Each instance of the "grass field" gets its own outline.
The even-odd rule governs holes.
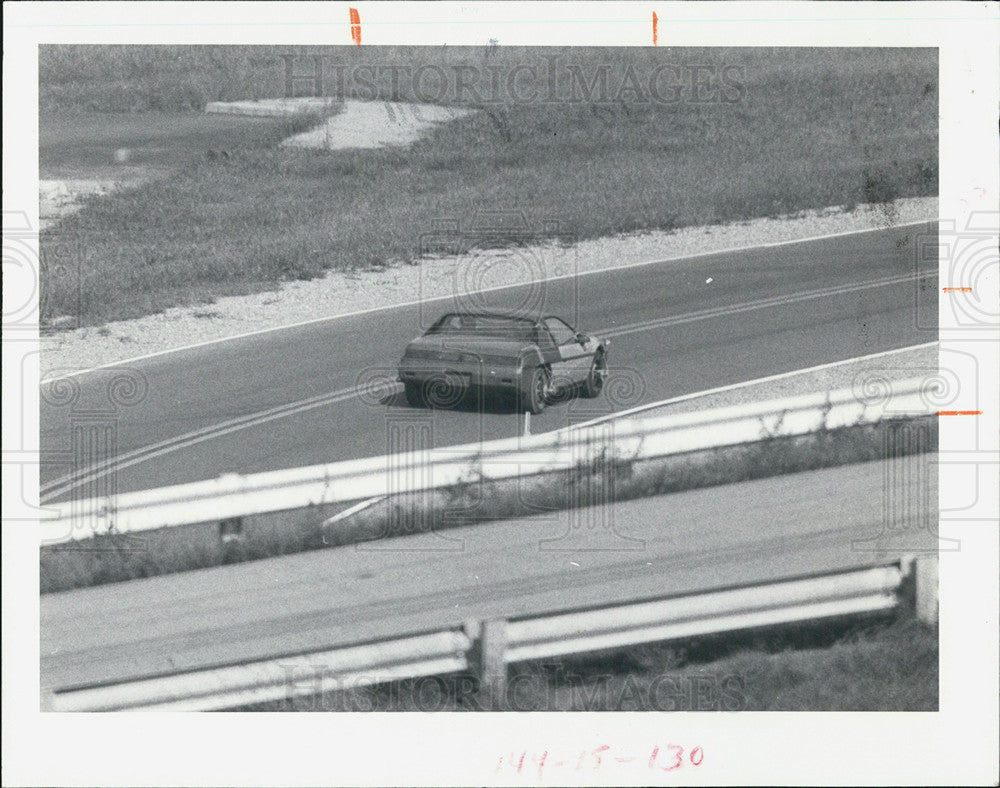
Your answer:
[[[508,711],[539,711],[937,711],[938,707],[938,630],[907,617],[864,623],[813,624],[753,634],[722,636],[683,643],[652,644],[590,657],[511,665],[505,697]],[[322,695],[291,699],[250,709],[268,711],[488,711],[473,675],[454,675],[399,681],[371,687],[349,687]]]
[[[211,159],[196,149],[172,162],[170,177],[95,199],[42,235],[42,320],[70,315],[82,326],[153,313],[174,305],[210,302],[218,296],[270,288],[284,280],[317,277],[327,270],[412,262],[435,218],[469,220],[477,211],[520,210],[540,229],[544,220],[556,222],[547,231],[568,240],[783,214],[807,208],[877,202],[937,193],[937,62],[934,50],[672,49],[573,49],[555,74],[555,100],[548,102],[544,59],[557,51],[516,49],[327,49],[321,51],[334,65],[412,68],[421,65],[499,70],[504,86],[520,64],[513,90],[493,98],[485,76],[477,95],[457,88],[429,98],[408,81],[395,91],[382,79],[370,95],[467,104],[481,111],[440,128],[410,148],[325,152],[279,149],[271,136]],[[206,101],[284,95],[284,66],[279,50],[242,47],[139,47],[99,48],[45,47],[40,54],[42,126],[51,113],[201,111]],[[679,86],[650,97],[650,75],[676,65]],[[135,120],[130,115],[108,114],[108,136]],[[603,74],[611,88],[585,97],[591,83]],[[57,153],[43,141],[42,160]],[[568,65],[586,77],[582,89]]]
[[[263,98],[277,95],[283,85],[282,62],[274,48],[247,46],[119,46],[45,45],[39,51],[39,105],[42,112],[90,111],[117,113],[203,111],[207,102]]]
[[[290,134],[311,126],[320,119],[313,115],[291,118],[266,118],[170,111],[113,115],[93,111],[77,112],[53,112],[43,113],[40,119],[39,172],[41,178],[91,178],[120,179],[123,175],[144,170],[165,176],[174,170],[186,168],[194,160],[243,149],[258,149],[272,147]]]

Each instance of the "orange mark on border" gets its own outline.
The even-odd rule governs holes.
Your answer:
[[[983,412],[980,410],[967,410],[959,411],[938,411],[936,415],[943,416],[966,415],[981,415]]]
[[[971,293],[973,288],[969,287],[943,287],[943,292],[966,292]]]
[[[351,35],[356,45],[361,46],[361,31],[360,16],[358,10],[352,7],[353,8],[349,8],[349,14],[351,26]]]
[[[658,23],[658,17],[655,11],[652,14],[652,31],[653,45],[657,46],[658,37],[657,33]]]

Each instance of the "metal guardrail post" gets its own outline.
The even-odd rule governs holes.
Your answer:
[[[922,623],[935,627],[938,622],[938,555],[933,553],[907,555],[900,559],[900,564],[905,576],[904,582],[899,591],[900,603]]]
[[[496,711],[504,711],[507,688],[507,665],[505,659],[507,639],[507,622],[503,619],[483,621],[480,628],[478,644],[478,666],[481,696],[484,709]]]
[[[916,557],[913,562],[913,569],[915,584],[915,613],[918,620],[929,625],[937,625],[938,621],[938,555],[922,555]]]

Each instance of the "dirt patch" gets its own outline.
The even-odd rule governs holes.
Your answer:
[[[446,106],[383,101],[379,102],[346,101],[342,112],[328,120],[316,129],[293,136],[283,142],[283,146],[332,150],[355,148],[379,148],[389,146],[406,146],[416,141],[434,126],[471,114],[471,110]]]
[[[363,101],[347,99],[338,105],[338,111],[315,128],[291,136],[281,144],[285,147],[330,150],[357,149],[374,149],[389,146],[404,146],[412,144],[437,125],[471,114],[474,110],[433,104],[389,101]],[[231,102],[212,102],[205,107],[207,113],[256,116],[288,116],[307,111],[332,110],[334,99],[305,97]]]

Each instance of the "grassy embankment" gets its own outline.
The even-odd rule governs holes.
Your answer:
[[[441,127],[410,148],[329,152],[280,149],[274,137],[234,146],[227,157],[192,155],[166,178],[87,202],[83,209],[42,235],[42,319],[75,316],[75,324],[92,325],[275,286],[280,281],[315,277],[330,269],[356,269],[413,260],[434,218],[469,219],[476,211],[521,210],[539,230],[543,220],[557,220],[559,237],[577,239],[777,215],[808,208],[888,201],[900,197],[934,195],[937,190],[937,63],[930,50],[573,49],[562,61],[580,66],[588,81],[607,64],[610,100],[523,104],[506,95],[499,103],[461,99],[482,111]],[[131,47],[76,50],[45,46],[40,53],[43,140],[50,113],[99,112],[200,111],[206,101],[284,95],[284,66],[279,49],[243,47]],[[338,64],[489,66],[510,72],[519,62],[538,66],[534,87],[544,95],[543,51],[512,48],[435,50],[347,48],[322,51]],[[626,90],[616,97],[629,66],[644,82],[657,65],[704,65],[715,75],[711,101],[696,101],[690,85],[667,105]],[[79,250],[80,278],[51,276],[55,255],[68,248]],[[571,96],[569,71],[559,71],[558,95]],[[531,74],[518,73],[520,96],[531,91]],[[719,85],[726,67],[732,86]],[[108,115],[109,138],[118,118]],[[452,90],[441,100],[457,102]]]

